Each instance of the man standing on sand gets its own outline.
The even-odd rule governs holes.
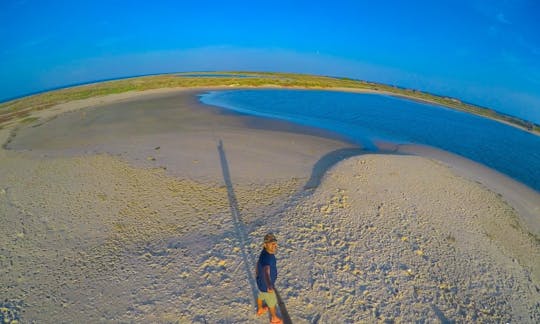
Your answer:
[[[277,250],[277,241],[273,233],[269,233],[265,235],[263,249],[258,259],[256,270],[256,279],[259,292],[257,300],[257,315],[263,315],[266,311],[270,310],[271,318],[271,323],[282,323],[282,321],[276,314],[277,298],[274,289],[274,284],[277,277],[277,268],[275,254]],[[267,305],[263,307],[263,301]]]

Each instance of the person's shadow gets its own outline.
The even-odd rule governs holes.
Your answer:
[[[233,186],[229,169],[229,165],[223,144],[223,142],[219,139],[218,149],[219,155],[219,159],[221,163],[221,169],[227,190],[227,195],[229,200],[229,204],[236,234],[236,237],[240,243],[240,253],[244,265],[244,269],[246,273],[246,277],[251,287],[251,291],[253,294],[254,308],[256,307],[256,303],[258,292],[257,284],[254,279],[255,267],[249,260],[247,248],[248,236],[245,228],[240,219],[240,214],[236,197]],[[278,301],[279,310],[284,323],[287,324],[292,323],[291,318],[288,313],[287,308],[281,296],[277,290],[275,290]],[[330,164],[328,160],[334,161],[333,155],[332,158],[328,157],[322,165],[318,165],[315,169],[321,169],[326,170]],[[307,182],[316,187],[320,180],[321,175],[317,174],[315,177],[312,173],[311,181]],[[342,153],[349,154],[352,152],[339,152]]]
[[[251,266],[246,248],[248,239],[248,237],[245,229],[241,222],[237,199],[234,191],[227,160],[222,141],[219,139],[218,149],[223,176],[227,191],[230,208],[231,213],[236,234],[236,237],[240,243],[240,251],[247,279],[250,284],[254,300],[257,299],[258,290],[253,276],[254,272],[254,267]]]

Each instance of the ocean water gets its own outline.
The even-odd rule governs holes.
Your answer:
[[[304,125],[316,127],[335,132],[364,147],[369,150],[376,150],[374,142],[381,140],[399,144],[418,144],[427,145],[448,151],[475,161],[506,174],[540,192],[540,136],[496,121],[443,107],[385,95],[311,90],[258,90],[212,91],[201,95],[200,99],[203,103],[221,107],[245,114],[285,120]]]

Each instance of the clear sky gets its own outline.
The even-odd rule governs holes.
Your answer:
[[[214,70],[247,70],[297,72],[349,77],[397,85],[455,97],[540,123],[540,1],[536,0],[368,1],[233,1],[158,1],[140,1],[96,0],[90,1],[0,0],[0,100],[60,86],[102,79],[167,72]]]

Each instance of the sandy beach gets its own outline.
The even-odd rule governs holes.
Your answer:
[[[200,104],[196,95],[204,89],[173,90],[167,89],[107,96],[67,103],[32,114],[37,120],[0,129],[0,203],[0,288],[2,317],[28,322],[268,323],[268,318],[255,317],[255,286],[253,272],[264,234],[272,230],[278,238],[278,287],[294,323],[423,322],[505,322],[536,323],[540,321],[540,194],[498,173],[448,153],[425,147],[380,144],[381,154],[368,154],[336,135],[281,122],[234,114]]]

